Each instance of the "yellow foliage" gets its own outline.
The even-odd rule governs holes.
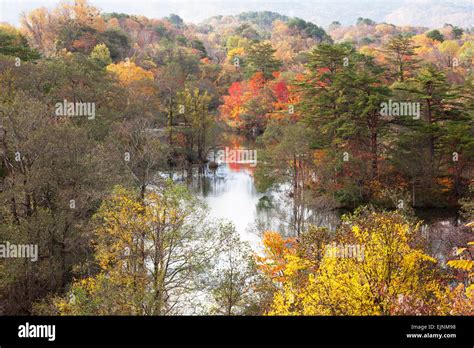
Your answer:
[[[273,315],[387,315],[401,312],[397,300],[400,296],[404,296],[414,303],[424,303],[417,311],[422,314],[433,312],[436,299],[441,294],[439,283],[432,274],[431,267],[437,260],[414,248],[409,245],[418,226],[407,222],[400,216],[395,213],[367,213],[363,216],[352,218],[347,226],[342,228],[340,242],[363,246],[363,259],[352,257],[336,257],[331,253],[325,254],[318,269],[307,275],[303,281],[298,277],[288,277],[298,271],[305,270],[305,260],[298,259],[297,255],[289,255],[286,259],[283,282],[282,286],[275,295],[272,307],[268,314]]]
[[[470,260],[451,260],[447,262],[448,266],[452,267],[456,269],[462,270],[469,271],[472,269],[473,269],[474,263],[474,261]]]
[[[235,57],[242,58],[245,54],[245,49],[242,47],[236,47],[238,48],[234,48],[228,51],[227,56],[228,62],[233,65],[233,61]]]
[[[121,62],[117,64],[111,64],[107,66],[107,70],[115,74],[121,83],[125,86],[129,86],[135,82],[143,80],[153,80],[153,73],[145,70],[132,62]]]
[[[134,193],[119,187],[109,199],[103,203],[96,216],[98,223],[95,231],[95,255],[100,271],[97,275],[75,281],[67,297],[56,299],[55,306],[62,315],[112,315],[116,314],[129,315],[160,314],[164,301],[161,296],[166,271],[159,267],[170,256],[169,252],[177,246],[172,245],[180,239],[178,229],[182,225],[189,207],[183,206],[177,198],[170,193],[171,198],[163,194],[154,192],[147,194],[145,201],[138,200]],[[159,248],[162,258],[155,257]],[[156,267],[151,268],[150,263],[156,263]]]

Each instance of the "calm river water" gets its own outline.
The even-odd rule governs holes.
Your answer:
[[[234,224],[242,239],[254,244],[259,242],[261,232],[267,230],[274,230],[286,235],[288,231],[288,222],[290,218],[291,204],[283,187],[263,193],[257,191],[254,178],[256,167],[264,164],[258,161],[258,150],[253,140],[236,134],[226,134],[223,143],[217,147],[215,153],[209,155],[209,160],[215,160],[220,166],[212,171],[208,166],[200,173],[196,170],[189,185],[191,190],[205,201],[209,208],[211,217],[229,221]],[[222,153],[240,150],[257,151],[251,153],[252,163],[236,163],[237,161],[220,160],[216,155],[220,149]],[[332,229],[337,226],[340,214],[336,212],[326,212],[319,214],[313,214],[315,223]]]
[[[291,203],[284,188],[263,193],[257,191],[255,184],[254,175],[256,167],[263,164],[258,161],[258,149],[256,166],[248,163],[232,163],[216,160],[220,166],[213,171],[207,167],[200,173],[196,170],[191,180],[188,180],[191,191],[202,198],[209,207],[211,218],[224,219],[234,224],[242,239],[249,242],[253,247],[257,246],[260,240],[262,231],[271,230],[277,231],[285,235],[289,234],[288,222],[291,217]],[[458,224],[455,212],[438,209],[431,209],[422,211],[417,211],[417,215],[426,221],[428,225],[440,224],[442,229]],[[226,134],[223,143],[215,150],[229,151],[239,149],[256,150],[255,142],[250,139],[234,134]],[[313,212],[311,214],[311,223],[334,230],[338,225],[342,212],[336,211]],[[212,154],[209,159],[216,159]]]

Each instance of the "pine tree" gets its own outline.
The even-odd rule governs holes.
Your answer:
[[[415,58],[415,49],[418,47],[414,45],[412,40],[408,37],[404,36],[398,36],[390,39],[390,40],[384,48],[384,52],[388,63],[395,71],[394,76],[397,76],[398,81],[403,82],[413,71],[416,67],[419,62],[419,60]]]
[[[282,63],[273,56],[276,51],[269,43],[257,43],[250,47],[247,51],[247,72],[250,76],[257,72],[262,72],[265,78],[272,78],[272,73],[279,70],[282,64]]]

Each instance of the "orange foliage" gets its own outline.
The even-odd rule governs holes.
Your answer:
[[[282,79],[277,79],[272,82],[270,87],[274,101],[275,100],[272,104],[272,111],[266,115],[268,119],[275,119],[277,120],[286,119],[288,115],[293,121],[298,120],[300,115],[296,107],[300,99],[295,90],[295,86],[288,84],[286,80]]]
[[[228,95],[223,97],[224,102],[220,109],[221,118],[232,127],[241,127],[243,123],[241,116],[246,113],[251,113],[247,106],[252,101],[260,105],[265,105],[269,111],[264,115],[266,119],[274,119],[279,120],[289,117],[293,120],[299,119],[299,114],[296,109],[299,98],[295,91],[295,87],[291,85],[282,77],[280,71],[273,74],[276,79],[267,81],[261,72],[257,72],[247,81],[233,83],[228,90]]]
[[[246,103],[247,103],[254,98],[259,98],[266,82],[262,72],[256,72],[250,80],[242,82],[233,82],[228,91],[228,95],[223,97],[224,104],[220,108],[221,118],[233,127],[241,127],[243,122],[240,117],[246,110]]]
[[[243,105],[245,100],[244,97],[243,87],[241,82],[233,82],[228,91],[228,95],[223,97],[224,102],[220,109],[220,113],[223,120],[224,120],[232,126],[237,126],[240,122],[240,116],[243,110],[244,110]]]
[[[277,232],[268,231],[264,233],[262,241],[264,248],[263,256],[256,256],[257,262],[261,271],[262,271],[274,281],[281,282],[285,279],[283,272],[288,262],[287,256],[296,254],[296,240],[292,238],[285,239]]]

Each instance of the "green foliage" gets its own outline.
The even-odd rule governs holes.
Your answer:
[[[111,28],[106,30],[98,35],[98,41],[104,43],[110,51],[110,55],[113,61],[123,60],[127,57],[130,49],[130,39],[121,29],[117,28]]]
[[[130,18],[130,15],[123,13],[119,13],[114,12],[110,13],[102,13],[101,15],[104,19],[105,20],[110,20],[111,18],[122,19]]]
[[[242,21],[248,21],[252,23],[256,24],[265,28],[271,28],[272,23],[276,20],[288,21],[289,17],[274,12],[268,11],[260,11],[256,12],[243,12],[236,17]]]
[[[165,18],[168,21],[174,26],[177,28],[182,28],[184,27],[184,23],[182,19],[178,15],[174,14],[170,14],[169,16]]]
[[[409,80],[405,86],[399,86],[398,90],[407,91],[412,98],[421,102],[422,115],[420,121],[404,120],[403,124],[407,127],[400,139],[401,152],[393,157],[401,161],[398,167],[408,169],[413,191],[419,186],[422,200],[422,196],[429,197],[433,202],[438,195],[435,191],[440,191],[439,183],[435,181],[435,177],[443,177],[449,172],[453,173],[453,185],[448,190],[460,196],[463,180],[460,174],[473,159],[472,119],[468,115],[468,111],[461,102],[463,98],[462,91],[449,88],[445,74],[437,70],[434,66],[429,65],[423,67],[413,79]]]
[[[464,32],[464,30],[463,29],[456,26],[454,26],[452,30],[453,30],[454,38],[455,39],[460,39],[462,36]]]
[[[297,84],[304,96],[300,104],[305,116],[305,122],[315,130],[318,141],[318,148],[326,148],[339,154],[337,157],[342,158],[342,154],[355,146],[360,151],[364,151],[371,160],[370,179],[375,180],[378,175],[378,159],[380,155],[380,146],[387,127],[386,120],[379,114],[381,102],[387,99],[389,95],[389,89],[378,84],[384,71],[374,63],[372,58],[355,53],[353,49],[346,45],[325,45],[321,44],[311,52],[308,65],[310,71],[304,82]],[[365,174],[361,173],[359,179],[363,182],[369,178],[364,178]],[[345,67],[344,61],[348,62]]]
[[[426,36],[431,39],[437,41],[442,42],[444,41],[444,37],[439,30],[435,29],[426,33]]]
[[[372,26],[376,24],[374,21],[368,18],[358,17],[357,21],[357,25],[365,25]]]
[[[268,79],[272,78],[272,73],[279,70],[282,63],[274,57],[275,49],[272,48],[271,44],[267,43],[257,43],[248,48],[247,52],[246,65],[247,74],[251,76],[257,72],[263,73],[264,77]]]
[[[90,55],[91,58],[98,61],[98,62],[104,66],[106,66],[112,63],[112,61],[109,50],[105,44],[100,44],[95,46]]]
[[[296,28],[300,31],[307,35],[307,36],[315,39],[319,42],[324,42],[329,43],[333,41],[331,39],[324,30],[324,29],[310,22],[307,22],[302,19],[298,18],[293,18],[288,21],[288,26],[291,28]]]
[[[13,33],[0,28],[0,54],[10,56],[17,57],[24,61],[36,60],[40,58],[39,52],[35,50],[30,48],[27,41],[25,37],[19,33]]]
[[[202,92],[197,88],[191,90],[185,87],[184,91],[180,92],[177,97],[178,107],[177,113],[179,118],[183,118],[185,129],[184,133],[185,141],[184,148],[187,159],[192,163],[194,160],[205,161],[205,150],[208,144],[209,131],[213,124],[212,118],[209,112],[209,106],[211,98],[206,91]]]
[[[244,23],[237,27],[235,31],[238,36],[251,40],[261,40],[262,38],[258,31],[252,27],[252,26],[247,23]]]
[[[392,66],[393,73],[398,79],[398,81],[403,82],[407,77],[411,76],[419,61],[415,56],[415,49],[419,47],[414,45],[412,39],[405,35],[400,35],[390,39],[388,43],[384,47],[384,51],[388,64]]]
[[[200,53],[200,58],[202,58],[207,57],[207,53],[203,42],[201,40],[193,39],[190,43],[190,47],[195,49],[199,51]]]

